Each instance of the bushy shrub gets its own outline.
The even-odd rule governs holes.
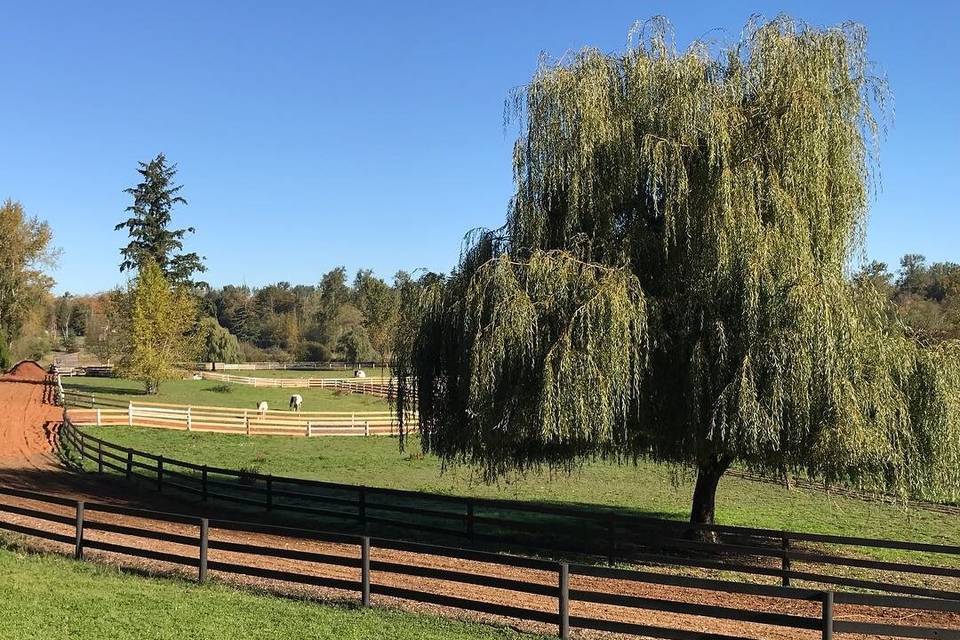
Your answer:
[[[79,342],[76,336],[71,335],[64,339],[62,344],[63,350],[69,353],[76,353],[79,349]]]
[[[333,353],[325,344],[314,341],[308,341],[303,343],[299,353],[299,360],[306,362],[328,362],[333,360]]]
[[[244,362],[264,362],[269,360],[269,355],[267,351],[258,347],[250,342],[240,342],[240,353]]]
[[[42,359],[52,350],[52,346],[49,340],[43,337],[38,336],[27,341],[23,355],[27,359],[36,360],[38,361]]]
[[[0,335],[0,371],[5,371],[13,365],[11,353],[5,339]]]

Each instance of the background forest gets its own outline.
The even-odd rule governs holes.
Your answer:
[[[325,273],[315,285],[280,282],[258,288],[234,284],[200,291],[205,361],[235,362],[276,361],[388,361],[398,314],[400,288],[412,280],[409,273],[400,270],[390,283],[363,269],[351,278],[342,266]],[[902,258],[898,269],[891,270],[888,264],[874,261],[857,272],[855,278],[868,279],[894,302],[902,320],[918,341],[929,343],[960,337],[960,264],[949,262],[927,262],[923,255],[909,254]],[[48,296],[37,306],[12,347],[14,358],[42,358],[52,350],[74,352],[82,347],[107,362],[115,355],[110,318],[110,292],[88,295]]]
[[[368,270],[361,270],[351,279],[342,266],[325,273],[316,285],[296,285],[280,282],[257,288],[241,285],[227,285],[221,288],[205,288],[198,291],[203,343],[201,358],[206,361],[233,362],[262,361],[381,361],[389,358],[399,303],[399,288],[411,278],[405,271],[398,272],[389,284]],[[89,295],[64,294],[58,297],[47,294],[33,310],[11,349],[14,359],[30,358],[41,359],[51,351],[75,352],[82,349],[109,363],[117,355],[116,324],[113,318],[113,291]]]

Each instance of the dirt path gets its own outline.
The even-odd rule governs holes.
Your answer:
[[[92,475],[70,473],[61,467],[54,451],[59,408],[53,406],[43,370],[32,363],[23,363],[9,375],[0,377],[0,484],[94,502],[120,504],[230,519],[229,510],[211,508],[129,488],[121,482],[101,481]],[[607,579],[571,576],[571,588],[634,595],[644,597],[815,617],[819,616],[820,603],[741,595]],[[819,631],[802,631],[749,623],[578,602],[571,604],[571,616],[592,617],[767,640],[819,638]],[[553,613],[557,606],[555,597],[519,593],[503,589],[373,571],[373,583],[522,607]],[[374,548],[370,559],[421,567],[438,568],[556,586],[557,573]],[[357,581],[359,569],[215,549],[210,550],[209,560]],[[297,549],[357,559],[358,547],[267,535],[211,529],[211,541],[247,543],[275,549]],[[960,615],[927,613],[838,605],[836,619],[933,626],[960,629]],[[211,571],[211,577],[243,586],[328,600],[358,599],[355,593]],[[556,626],[523,622],[398,600],[374,595],[373,602],[418,611],[430,611],[464,619],[505,624],[527,631],[556,634]],[[89,511],[87,521],[138,527],[196,538],[197,526]],[[89,539],[196,557],[197,547],[89,529],[87,535]],[[159,561],[146,561],[110,552],[90,550],[86,556],[105,562],[154,571],[194,576],[194,570]],[[72,535],[71,525],[43,522],[17,514],[0,513],[1,520]],[[0,495],[0,502],[73,516],[73,509]],[[69,546],[51,542],[37,545],[30,539],[32,545],[63,553],[72,552]],[[595,637],[602,634],[574,631],[574,637]]]
[[[52,387],[47,383],[47,373],[34,362],[25,361],[18,364],[7,374],[0,376],[0,468],[23,468],[52,469],[58,463],[53,450],[54,429],[61,417],[61,410],[51,402]]]

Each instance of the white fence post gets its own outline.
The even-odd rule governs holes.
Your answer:
[[[312,433],[312,422],[308,421],[307,420],[306,431],[306,435],[308,438],[311,437]]]
[[[351,428],[352,430],[355,426],[355,413],[352,413],[351,416]]]
[[[370,430],[369,421],[365,421],[364,426],[364,433],[365,437],[370,435]]]
[[[96,424],[98,427],[101,426],[101,411],[98,407],[96,410]]]
[[[128,404],[128,426],[132,426],[133,424],[133,404],[131,400]]]
[[[191,408],[189,405],[186,410],[187,424],[187,431],[192,431],[192,413]]]

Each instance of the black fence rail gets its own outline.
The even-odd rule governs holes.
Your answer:
[[[211,571],[353,592],[364,606],[370,606],[372,594],[552,625],[560,638],[568,638],[572,629],[587,629],[684,640],[744,640],[741,629],[769,638],[768,629],[800,630],[817,631],[822,639],[832,638],[834,633],[869,634],[882,637],[960,639],[960,630],[946,626],[913,626],[889,622],[916,613],[948,623],[960,614],[960,602],[940,599],[846,593],[736,582],[603,567],[366,536],[206,518],[80,501],[0,486],[1,529],[72,546],[74,556],[81,560],[88,549],[191,568],[200,582],[207,580]],[[893,614],[870,621],[836,619],[834,605],[884,609]],[[666,587],[721,594],[723,605],[656,596]],[[720,627],[718,632],[708,631],[704,621],[686,621],[687,627],[647,623],[649,612],[708,618]],[[750,596],[743,603],[755,602],[756,597],[808,603],[801,613],[783,613],[772,600],[763,610],[753,606],[737,606],[739,596]],[[450,559],[483,564],[483,571],[442,568],[437,561]],[[441,592],[410,586],[409,576],[447,583]],[[296,540],[338,546],[339,554],[331,548],[298,549],[289,544]],[[591,579],[613,580],[624,587],[616,590],[591,588]],[[103,514],[135,517],[137,525],[103,519]],[[273,560],[285,560],[284,569],[270,567]],[[652,587],[630,594],[630,585]],[[736,636],[722,631],[733,621]],[[223,553],[231,554],[231,560],[210,557]],[[249,533],[270,537],[259,543]],[[168,530],[171,522],[180,526],[179,533]],[[619,619],[610,605],[626,613]],[[402,562],[392,556],[398,552],[404,554]],[[102,539],[104,534],[113,534],[113,541]],[[48,530],[54,524],[61,532]],[[275,544],[279,535],[285,544]],[[32,526],[37,519],[44,525]]]
[[[119,400],[106,396],[99,396],[93,393],[82,392],[65,386],[62,391],[62,404],[80,408],[94,408],[99,407],[122,408],[128,408],[129,402]]]
[[[620,561],[738,573],[756,580],[776,581],[787,587],[797,581],[844,588],[960,601],[960,546],[933,544],[718,525],[693,525],[683,522],[625,514],[611,510],[592,510],[503,500],[472,498],[299,479],[193,464],[117,445],[84,433],[65,419],[61,433],[61,444],[76,453],[97,471],[147,483],[159,491],[176,491],[194,496],[201,502],[220,501],[244,508],[309,516],[331,523],[335,528],[385,532],[393,536],[428,535],[441,541],[527,553],[564,554],[606,559],[610,565]],[[691,530],[719,534],[720,543],[691,539]],[[911,561],[876,558],[876,552],[910,556]],[[842,549],[856,549],[861,555],[844,555]]]

